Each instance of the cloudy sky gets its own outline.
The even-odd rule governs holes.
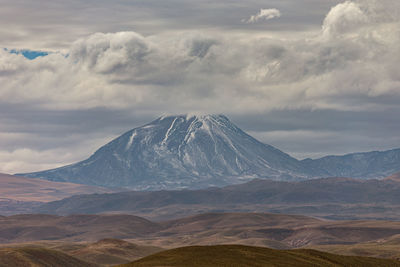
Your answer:
[[[60,166],[86,158],[102,145],[124,132],[165,114],[200,113],[223,113],[244,130],[266,143],[273,145],[299,159],[360,151],[385,150],[400,147],[400,4],[399,0],[243,0],[199,1],[171,0],[69,0],[0,0],[0,172],[14,173],[35,171]],[[33,59],[23,57],[22,50],[39,51],[49,54]]]

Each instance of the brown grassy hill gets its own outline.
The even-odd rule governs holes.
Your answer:
[[[8,244],[4,244],[0,245],[0,250],[6,251],[7,250],[14,250],[30,248],[42,249],[61,252],[69,255],[77,259],[100,266],[114,266],[118,264],[128,263],[137,259],[156,253],[165,249],[159,247],[139,245],[119,239],[103,239],[94,243],[90,242],[75,242],[53,241],[42,241]]]
[[[78,267],[76,266],[85,267],[94,267],[97,265],[83,261],[61,252],[53,250],[43,248],[27,247],[22,248],[0,248],[0,266],[3,267],[30,267],[28,266],[37,267]]]
[[[160,223],[163,227],[163,230],[156,234],[159,238],[153,245],[168,247],[173,246],[207,245],[224,244],[237,244],[257,246],[265,246],[280,249],[285,249],[293,247],[284,241],[284,239],[294,233],[293,229],[300,226],[320,224],[323,221],[305,216],[262,213],[208,213]]]
[[[144,257],[162,250],[161,248],[149,246],[141,246],[128,242],[122,240],[114,239],[104,239],[95,243],[89,244],[82,247],[78,249],[70,250],[68,253],[79,259],[98,264],[99,265],[113,265],[125,263]],[[58,249],[62,249],[60,246]]]
[[[158,238],[150,245],[170,247],[169,243],[175,246],[205,245],[226,244],[243,244],[250,245],[265,246],[282,249],[290,247],[293,248],[316,244],[353,244],[361,242],[366,242],[389,237],[400,234],[400,222],[380,221],[329,221],[297,215],[289,215],[262,213],[210,213],[161,223],[165,228],[153,235]]]
[[[345,245],[344,244],[311,246],[309,248],[332,253],[346,255],[350,255],[365,256],[383,258],[387,258],[400,260],[400,235],[395,235],[388,238],[381,239],[374,241],[362,243],[353,244]]]
[[[199,266],[203,267],[212,266],[226,267],[231,266],[250,267],[265,266],[291,266],[306,267],[313,266],[317,267],[342,266],[376,267],[383,266],[387,267],[394,266],[400,266],[400,262],[394,260],[349,256],[343,256],[321,252],[313,250],[275,250],[266,248],[232,245],[225,245],[221,246],[196,246],[179,248],[161,252],[122,266],[130,266],[134,267],[138,266],[167,266],[171,267],[190,266],[194,267]]]
[[[195,245],[240,244],[246,245],[265,246],[282,249],[289,248],[297,248],[308,245],[347,244],[370,242],[391,237],[400,234],[400,222],[384,221],[330,221],[296,215],[288,215],[264,213],[210,213],[176,220],[157,223],[132,215],[73,215],[64,217],[52,215],[18,215],[0,218],[0,243],[11,243],[56,240],[67,242],[78,242],[83,241],[92,242],[106,238],[125,239],[137,244],[168,248]]]
[[[5,217],[0,217],[0,242],[8,246],[16,245],[20,242],[35,242],[42,247],[59,250],[86,261],[97,263],[117,264],[130,261],[158,250],[153,247],[173,248],[185,246],[235,244],[283,249],[298,248],[312,246],[321,250],[342,254],[397,258],[400,247],[400,222],[388,221],[334,221],[322,220],[303,216],[261,213],[209,213],[165,222],[155,223],[139,217],[128,215],[76,215],[63,217],[51,215],[20,215]],[[107,239],[94,243],[86,243],[105,238]],[[114,239],[124,239],[130,243]]]
[[[69,183],[54,182],[43,180],[10,175],[0,173],[0,197],[3,199],[28,202],[46,202],[58,200],[75,195],[83,194],[106,193],[115,192],[115,190],[108,189],[100,187]]]
[[[150,233],[154,233],[160,229],[159,225],[139,217],[131,215],[73,215],[64,217],[51,215],[15,215],[12,216],[0,218],[0,243],[10,243],[46,240],[81,241],[96,241],[100,239],[112,237],[113,238],[134,238],[144,236]]]
[[[270,214],[272,213],[207,213],[204,214],[192,216],[186,218],[169,221],[160,224],[169,229],[167,231],[178,231],[193,232],[207,228],[220,229],[244,227],[277,227],[275,226],[284,227],[293,227],[301,225],[320,223],[321,220],[309,217],[298,215]]]
[[[400,260],[400,245],[395,245],[385,244],[374,242],[367,242],[369,243],[364,243],[348,245],[328,245],[312,246],[309,248],[332,253],[344,255],[363,256],[381,258],[395,259]]]

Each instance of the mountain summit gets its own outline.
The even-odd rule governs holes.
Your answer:
[[[179,189],[184,188],[199,188],[213,186],[220,186],[243,182],[253,178],[289,179],[306,177],[307,173],[300,162],[272,146],[261,143],[244,132],[223,115],[181,115],[161,117],[143,126],[127,132],[99,149],[88,159],[75,164],[51,170],[33,173],[24,175],[29,177],[40,178],[56,181],[65,181],[86,184],[113,187],[127,187],[138,190]]]
[[[254,178],[264,178],[276,180],[298,180],[310,178],[329,177],[376,178],[383,178],[393,173],[400,171],[400,149],[378,152],[357,153],[340,156],[329,156],[314,160],[308,159],[300,161],[273,147],[258,141],[241,130],[226,117],[222,115],[181,115],[161,117],[143,126],[129,131],[102,147],[86,160],[67,166],[51,170],[19,175],[49,180],[110,187],[124,187],[136,190],[185,189],[194,189],[242,183]]]

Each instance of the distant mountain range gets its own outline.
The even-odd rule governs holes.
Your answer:
[[[400,149],[383,152],[360,153],[341,156],[330,156],[315,160],[309,159],[300,161],[272,146],[260,142],[244,132],[223,115],[209,115],[195,116],[182,115],[176,116],[161,117],[152,122],[127,132],[99,149],[91,157],[78,163],[55,169],[18,175],[49,180],[110,187],[124,187],[136,190],[186,189],[194,189],[243,183],[255,178],[278,180],[301,180],[322,177],[382,178],[400,170]]]
[[[330,219],[387,219],[400,220],[400,182],[389,179],[379,180],[371,179],[365,180],[346,178],[322,178],[298,182],[275,181],[260,179],[243,184],[229,186],[222,188],[213,188],[197,190],[162,191],[137,192],[133,191],[108,194],[97,194],[73,196],[62,200],[46,203],[32,210],[35,213],[40,213],[64,215],[75,214],[93,214],[110,213],[133,214],[151,219],[161,220],[207,212],[266,212],[297,214],[322,217]]]

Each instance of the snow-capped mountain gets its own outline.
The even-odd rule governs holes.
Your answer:
[[[146,125],[129,131],[102,147],[86,160],[60,168],[35,173],[19,174],[26,177],[39,178],[54,181],[64,181],[83,184],[111,187],[124,187],[136,190],[183,189],[194,189],[243,183],[254,178],[263,178],[277,180],[298,180],[325,177],[382,178],[396,172],[400,171],[400,149],[378,152],[357,153],[340,156],[329,156],[314,160],[308,159],[300,161],[273,147],[258,141],[244,132],[236,126],[226,117],[222,115],[207,115],[197,116],[182,115],[161,117]]]
[[[99,149],[88,159],[75,164],[55,169],[22,175],[30,177],[39,178],[55,181],[65,181],[86,184],[113,187],[126,187],[138,190],[197,188],[213,186],[220,186],[244,182],[252,178],[264,178],[285,180],[308,177],[309,173],[302,163],[279,150],[271,146],[261,143],[244,132],[232,123],[227,117],[220,115],[182,116],[175,116],[161,117],[150,123],[127,132]]]

